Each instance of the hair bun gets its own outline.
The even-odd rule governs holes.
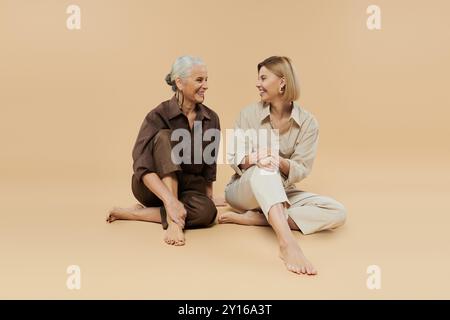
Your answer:
[[[173,86],[173,83],[171,79],[171,75],[170,73],[166,75],[165,79],[166,83],[170,86]]]

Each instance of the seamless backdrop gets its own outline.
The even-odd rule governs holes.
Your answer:
[[[38,0],[0,0],[0,192],[1,196],[0,239],[0,298],[185,298],[289,298],[450,298],[449,219],[450,174],[449,121],[450,26],[448,1],[365,0],[195,1]],[[312,173],[300,186],[308,191],[330,195],[345,204],[349,211],[347,224],[338,231],[298,237],[303,249],[320,271],[317,278],[298,277],[285,271],[277,256],[275,238],[269,229],[216,225],[208,230],[188,231],[186,248],[167,248],[162,241],[162,229],[157,225],[134,222],[103,223],[108,209],[114,205],[131,205],[134,201],[131,192],[131,150],[143,117],[155,106],[172,95],[164,79],[177,55],[200,55],[208,65],[209,85],[205,103],[220,115],[222,129],[231,128],[240,109],[259,98],[255,87],[257,63],[271,55],[287,55],[294,61],[301,83],[300,105],[315,115],[320,125],[319,151]],[[66,288],[66,267],[73,264],[81,266],[82,284],[80,291]],[[378,265],[383,273],[381,290],[369,290],[366,285],[368,265]],[[382,30],[368,30],[366,7],[374,4],[381,8]],[[74,4],[81,8],[81,30],[68,30],[66,7]],[[215,193],[221,195],[233,171],[226,165],[219,165]]]

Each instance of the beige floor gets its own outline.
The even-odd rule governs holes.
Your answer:
[[[373,19],[367,10],[372,1],[350,0],[343,1],[284,0],[276,2],[285,17],[280,25],[266,24],[274,15],[273,2],[256,0],[235,1],[145,1],[77,0],[81,13],[81,30],[67,30],[68,2],[53,0],[30,1],[0,0],[0,298],[135,298],[139,299],[172,298],[296,299],[329,298],[450,298],[450,149],[448,144],[450,109],[450,43],[448,39],[450,1],[379,0],[382,30],[368,30],[367,21]],[[131,150],[140,125],[148,111],[172,95],[163,78],[180,54],[200,55],[208,65],[209,85],[206,103],[220,115],[222,131],[231,127],[243,106],[260,99],[255,87],[257,62],[276,53],[291,57],[300,76],[301,90],[300,104],[315,115],[320,124],[319,154],[310,177],[300,184],[306,190],[333,196],[348,207],[348,223],[339,230],[307,236],[296,234],[303,249],[320,273],[314,279],[288,273],[279,259],[274,235],[269,228],[219,225],[203,230],[187,231],[187,246],[178,248],[165,246],[161,226],[142,222],[105,223],[104,218],[110,206],[134,204],[130,190]],[[81,291],[66,289],[66,267],[77,264],[81,269]],[[381,290],[368,290],[366,284],[368,265],[379,265],[382,271]],[[220,195],[231,175],[231,169],[221,164],[215,191]]]
[[[231,225],[215,225],[211,228],[186,232],[187,243],[186,247],[169,247],[162,242],[163,232],[159,225],[141,222],[116,222],[110,225],[103,222],[107,209],[115,204],[123,205],[132,204],[133,199],[128,188],[128,176],[124,174],[118,179],[108,179],[100,175],[89,180],[78,174],[66,174],[65,179],[52,177],[48,178],[31,173],[31,182],[14,180],[14,173],[0,184],[4,204],[0,232],[1,261],[0,298],[128,299],[339,299],[450,298],[449,211],[450,184],[449,157],[436,161],[431,165],[424,159],[410,157],[406,154],[388,163],[384,158],[362,153],[358,159],[323,153],[316,163],[312,176],[302,185],[309,190],[331,195],[343,202],[349,209],[348,223],[340,229],[308,236],[296,235],[306,253],[320,271],[317,277],[298,276],[287,272],[277,255],[277,247],[274,235],[269,228]],[[366,267],[374,264],[380,266],[382,273],[381,290],[369,290],[366,286]],[[74,264],[81,267],[81,290],[67,290],[66,285],[66,267]],[[220,180],[226,180],[229,170],[221,166]],[[223,192],[223,185],[216,188],[218,193]]]

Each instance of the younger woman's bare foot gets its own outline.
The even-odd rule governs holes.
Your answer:
[[[249,210],[244,213],[237,213],[232,211],[228,211],[223,213],[219,215],[218,219],[218,223],[234,223],[244,225],[260,226],[264,226],[268,225],[267,219],[265,218],[264,214],[260,213],[261,212]]]
[[[185,240],[183,231],[181,227],[177,224],[173,222],[169,223],[166,232],[164,239],[165,242],[170,245],[181,246],[185,244]]]
[[[137,203],[133,206],[128,208],[115,207],[111,209],[106,219],[106,222],[111,223],[115,221],[116,220],[126,219],[130,219],[130,215],[132,215],[136,209],[137,210],[144,208],[141,204]]]
[[[317,272],[313,265],[307,260],[299,246],[295,241],[293,241],[285,245],[280,245],[280,258],[284,261],[286,266],[288,270],[295,273],[300,274],[316,275]]]

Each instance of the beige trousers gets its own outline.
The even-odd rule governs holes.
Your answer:
[[[284,188],[282,178],[278,172],[270,172],[253,165],[243,173],[242,176],[233,179],[225,188],[225,197],[227,202],[234,208],[241,210],[261,210],[267,219],[270,208],[277,203],[284,203],[286,208],[285,212],[286,218],[291,217],[303,234],[309,234],[323,230],[332,229],[336,228],[344,224],[346,217],[346,209],[342,204],[329,197],[299,190],[293,186]]]

